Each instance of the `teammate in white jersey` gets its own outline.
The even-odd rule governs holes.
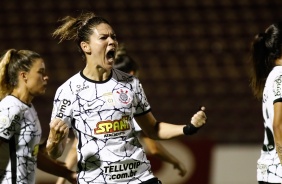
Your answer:
[[[153,155],[160,158],[160,159],[173,165],[173,167],[179,171],[179,176],[183,176],[185,175],[187,171],[183,163],[177,158],[167,150],[158,142],[147,137],[143,132],[140,127],[134,119],[133,120],[136,133],[137,132],[143,146],[144,146],[147,155],[148,154]],[[117,50],[116,57],[114,64],[114,67],[122,71],[130,74],[137,77],[139,72],[139,68],[136,62],[128,55],[124,46],[123,45],[119,45]],[[77,157],[76,153],[76,149],[77,139],[75,138],[65,160],[66,164],[70,170],[71,170],[77,161],[76,158]],[[61,177],[57,180],[56,184],[65,184],[65,178],[61,178]]]
[[[282,24],[280,21],[279,23],[270,25],[263,33],[256,35],[252,45],[252,55],[253,71],[251,81],[253,92],[256,97],[262,100],[262,111],[265,129],[263,146],[261,151],[261,155],[257,162],[257,180],[259,184],[267,184],[282,183],[282,169],[281,165],[282,161],[282,56]]]
[[[45,93],[48,77],[45,72],[45,65],[43,60],[40,55],[32,51],[24,50],[18,50],[10,49],[1,57],[0,68],[0,154],[0,184],[35,184],[35,173],[38,159],[38,168],[51,174],[64,177],[73,183],[76,183],[76,174],[64,166],[53,161],[44,151],[44,147],[40,149],[40,141],[42,132],[39,120],[35,109],[32,103],[34,97]]]
[[[65,147],[69,132],[69,128],[73,128],[78,139],[77,149],[78,159],[78,183],[82,184],[97,183],[122,183],[126,184],[141,183],[151,184],[160,183],[151,171],[150,163],[147,159],[144,151],[138,140],[133,122],[133,116],[147,136],[153,139],[169,139],[186,134],[190,135],[196,132],[206,121],[206,116],[204,112],[204,107],[195,114],[187,125],[178,125],[162,122],[158,122],[151,113],[151,109],[141,85],[138,79],[128,74],[113,68],[117,43],[116,36],[108,21],[101,17],[97,17],[92,13],[85,13],[76,18],[68,16],[63,19],[63,24],[53,34],[60,37],[60,41],[74,39],[78,45],[86,64],[84,69],[69,79],[57,89],[54,101],[52,116],[50,124],[50,131],[47,143],[47,151],[51,157],[56,158],[61,156]]]

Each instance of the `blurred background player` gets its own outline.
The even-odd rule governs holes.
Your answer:
[[[0,68],[0,154],[0,183],[5,184],[16,184],[20,183],[35,184],[35,172],[37,167],[41,170],[57,176],[61,176],[67,178],[71,183],[76,184],[76,173],[68,169],[64,166],[53,160],[45,153],[45,145],[39,145],[42,133],[41,127],[37,113],[32,103],[34,97],[45,94],[48,77],[45,72],[45,63],[39,54],[33,51],[27,50],[20,50],[10,49],[1,57]]]
[[[251,84],[254,96],[262,100],[262,111],[265,131],[263,145],[260,157],[257,162],[257,180],[259,184],[278,184],[282,183],[282,165],[281,167],[282,159],[282,21],[269,26],[264,32],[256,35],[252,44],[252,69]]]

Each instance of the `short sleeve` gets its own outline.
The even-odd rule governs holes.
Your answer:
[[[149,111],[150,111],[150,106],[149,104],[146,96],[142,86],[138,79],[137,80],[136,86],[135,99],[135,111],[134,115],[137,116],[145,113]]]
[[[8,140],[15,134],[16,128],[16,123],[20,121],[20,111],[21,113],[20,107],[16,106],[13,106],[0,110],[0,137],[4,138],[4,139]]]
[[[138,124],[134,118],[133,121],[134,127],[136,132],[138,132],[142,130],[140,126]]]
[[[71,127],[72,115],[72,93],[65,89],[61,87],[56,91],[55,97],[53,103],[53,108],[52,112],[51,119],[58,118],[62,119],[69,127]]]
[[[279,76],[275,78],[273,85],[274,99],[274,103],[277,102],[282,102],[282,75],[279,75]]]

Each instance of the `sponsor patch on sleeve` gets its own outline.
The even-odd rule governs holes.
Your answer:
[[[11,123],[10,119],[6,116],[0,115],[0,129],[4,129],[8,128],[11,124]]]
[[[277,96],[280,97],[281,97],[282,93],[281,95],[282,87],[282,75],[281,75],[277,77],[274,82],[273,87],[274,94],[277,98]]]

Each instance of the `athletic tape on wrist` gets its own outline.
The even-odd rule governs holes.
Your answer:
[[[190,123],[184,127],[183,128],[183,133],[186,135],[190,135],[194,134],[198,131],[199,127],[196,127],[192,124]]]

